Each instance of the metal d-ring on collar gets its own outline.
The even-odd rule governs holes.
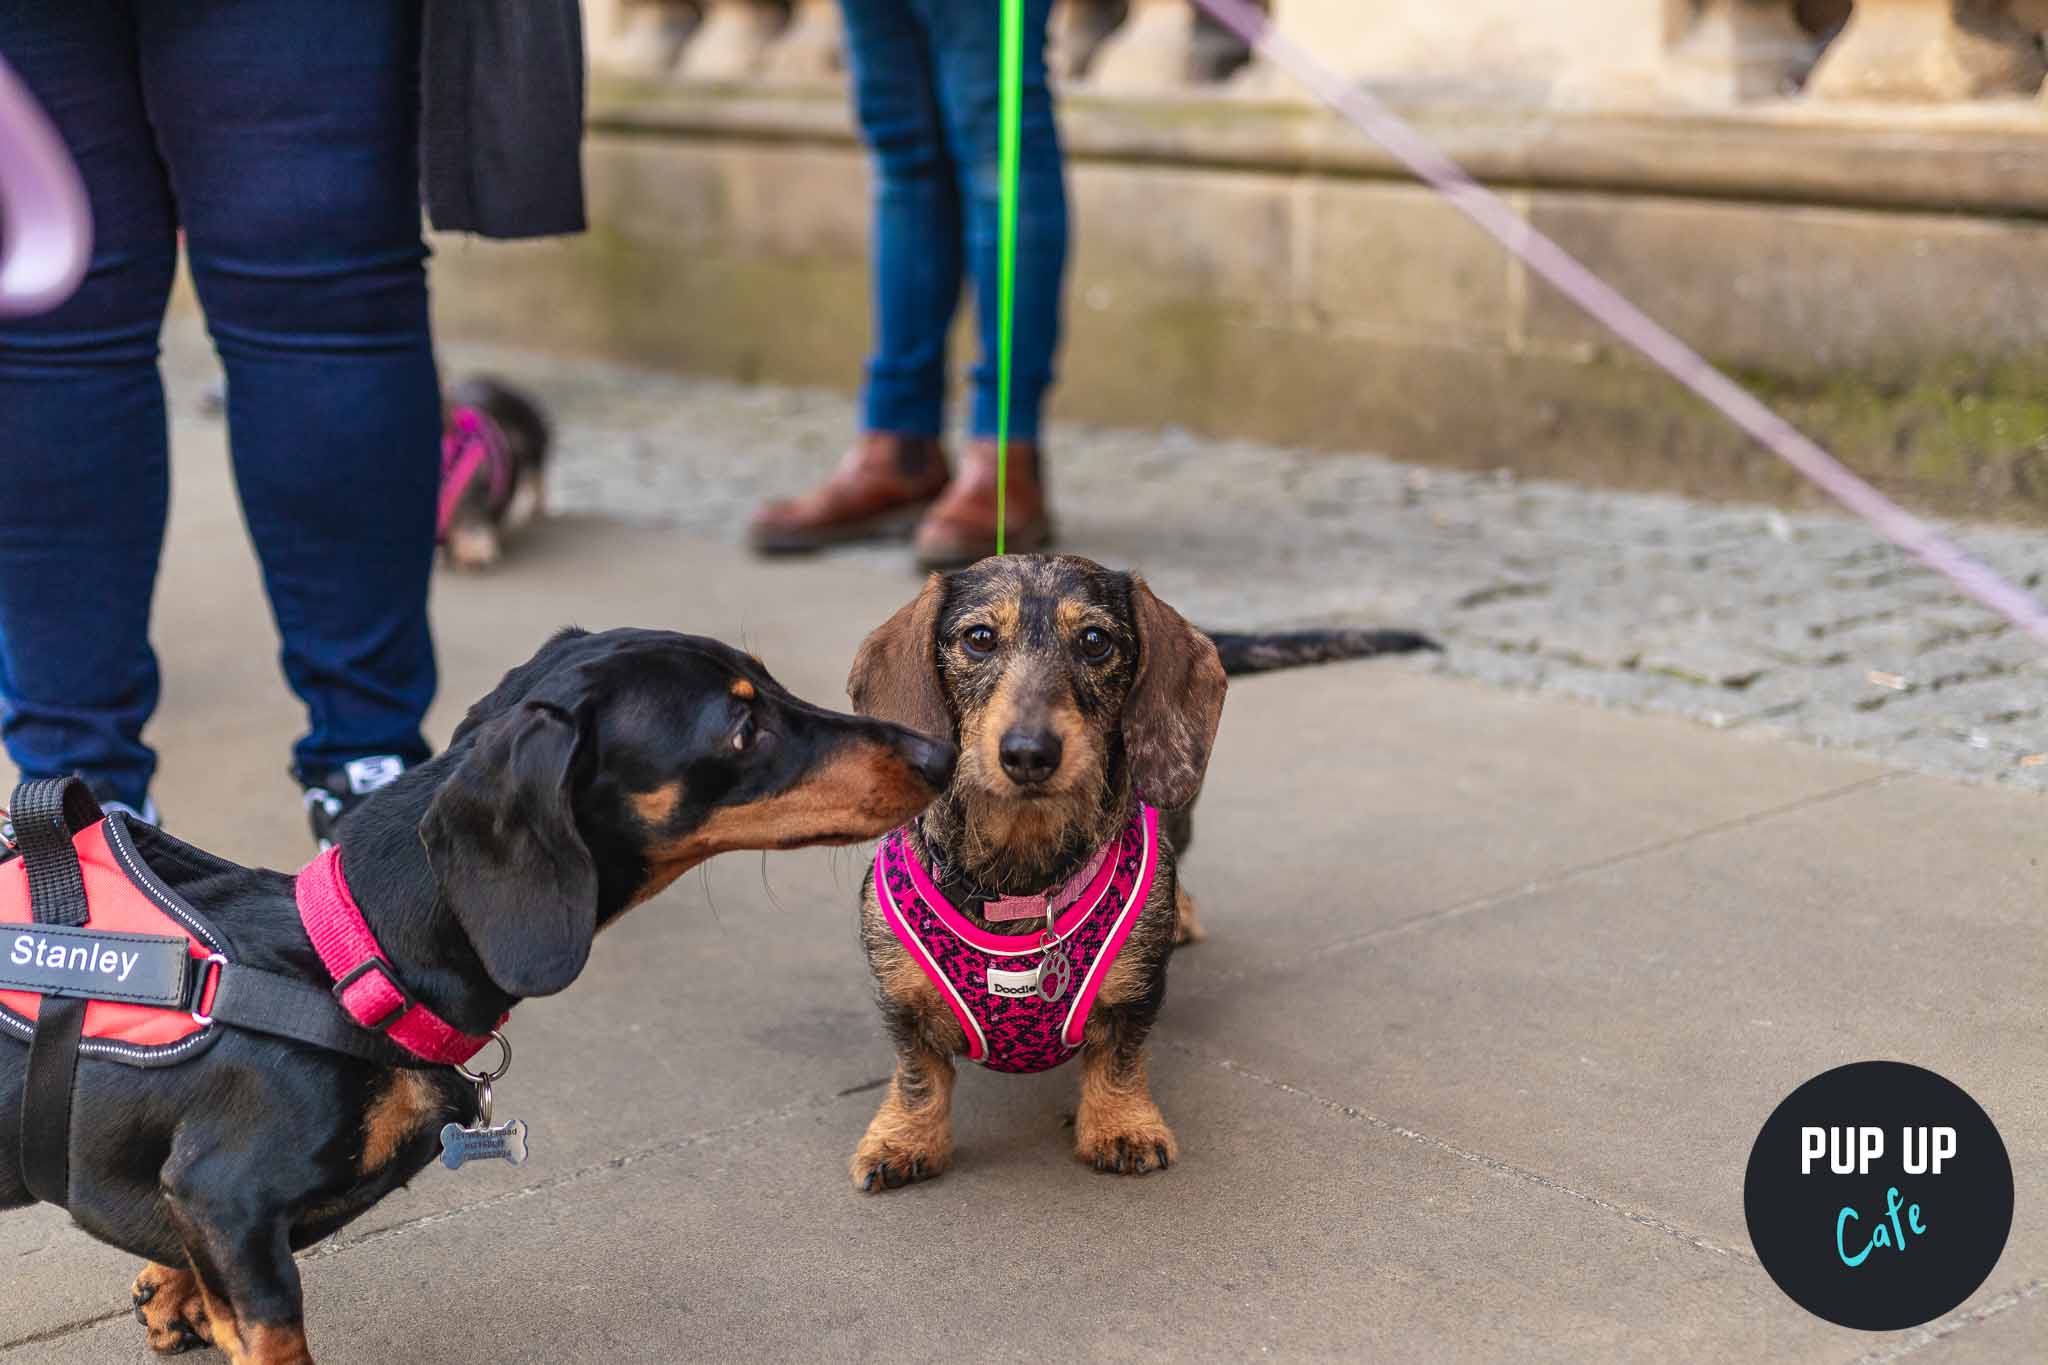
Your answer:
[[[501,1031],[493,1029],[488,1037],[501,1047],[501,1057],[496,1067],[487,1072],[479,1073],[463,1063],[454,1063],[454,1069],[477,1088],[479,1113],[476,1127],[487,1128],[491,1126],[494,1082],[503,1078],[509,1071],[512,1061],[512,1049],[508,1039]]]

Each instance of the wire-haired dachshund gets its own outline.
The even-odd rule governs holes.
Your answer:
[[[849,1165],[859,1190],[890,1188],[944,1171],[952,1156],[950,1105],[956,1052],[1009,1071],[1041,1068],[998,1058],[998,1031],[1013,1024],[1041,1059],[1078,1051],[1082,1065],[1075,1138],[1077,1158],[1103,1171],[1138,1174],[1173,1163],[1179,1146],[1147,1088],[1145,1042],[1162,1002],[1172,947],[1201,935],[1173,862],[1191,840],[1190,808],[1200,792],[1230,674],[1436,646],[1409,631],[1327,631],[1211,636],[1193,627],[1137,577],[1077,557],[1009,556],[931,579],[919,595],[867,638],[853,665],[848,689],[858,712],[956,739],[961,754],[952,784],[918,821],[888,838],[862,889],[861,935],[897,1061],[891,1086]],[[1087,885],[1130,888],[1120,948],[1076,974],[1083,990],[1063,981],[1045,994],[1069,1011],[1058,1042],[1016,1023],[1016,1003],[1045,969],[1003,970],[1036,959],[1016,946],[1013,903],[1049,903],[1038,944],[1080,943],[1083,956],[1094,950],[1086,928],[1054,927],[1061,900]],[[1138,801],[1158,809],[1158,835],[1146,835]],[[991,951],[961,971],[962,944]],[[926,918],[928,934],[907,931],[906,911]],[[1070,902],[1079,923],[1087,889]]]
[[[597,931],[717,852],[853,842],[874,836],[918,812],[951,777],[955,748],[892,723],[829,712],[794,698],[755,660],[713,640],[646,630],[563,631],[469,711],[446,752],[401,777],[348,815],[339,831],[350,891],[407,995],[465,1034],[487,1035],[520,998],[562,991],[583,969]],[[309,1361],[294,1253],[346,1225],[434,1160],[442,1125],[474,1122],[478,1092],[450,1066],[381,1065],[260,1033],[227,1029],[193,1059],[146,1071],[85,1055],[78,1061],[70,1149],[70,1214],[89,1234],[150,1260],[134,1284],[134,1303],[154,1349],[168,1352],[209,1340],[237,1364]],[[152,831],[135,842],[155,873],[227,936],[233,962],[330,986],[296,905],[293,876],[241,867]],[[0,1040],[0,1209],[31,1202],[19,1152],[27,1047]]]

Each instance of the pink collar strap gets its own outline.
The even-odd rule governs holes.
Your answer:
[[[1117,842],[1113,839],[1096,853],[1081,869],[1063,883],[1040,895],[998,897],[985,902],[980,909],[981,917],[993,923],[1023,920],[1042,920],[1045,916],[1049,905],[1058,909],[1069,908],[1077,902],[1097,877]]]
[[[295,894],[302,925],[334,983],[333,996],[355,1023],[390,1040],[425,1061],[457,1065],[470,1061],[491,1039],[462,1033],[407,994],[352,896],[342,871],[340,847],[328,848],[297,874]]]
[[[1089,1012],[1102,982],[1141,914],[1158,868],[1158,812],[1141,804],[1121,832],[1098,853],[1082,886],[1046,930],[1044,897],[1022,898],[1039,922],[1034,933],[998,934],[974,924],[943,897],[913,850],[904,828],[889,834],[878,849],[874,868],[876,893],[886,923],[939,992],[960,1025],[968,1058],[1000,1072],[1037,1072],[1059,1065],[1080,1049]]]

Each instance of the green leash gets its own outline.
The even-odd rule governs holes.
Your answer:
[[[996,553],[1006,554],[1006,504],[1008,439],[1011,402],[1015,300],[1018,201],[1020,196],[1021,117],[1024,13],[1022,0],[1001,0],[1000,153],[998,376],[998,475]]]

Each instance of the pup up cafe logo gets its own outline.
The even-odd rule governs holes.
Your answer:
[[[1877,1331],[1908,1329],[1953,1311],[1983,1283],[2002,1254],[2014,1213],[2014,1184],[2006,1148],[1986,1112],[1962,1089],[1931,1071],[1899,1062],[1868,1061],[1829,1070],[1800,1086],[1770,1115],[1751,1151],[1745,1185],[1745,1210],[1751,1240],[1765,1269],[1788,1297],[1819,1317],[1850,1328]]]

